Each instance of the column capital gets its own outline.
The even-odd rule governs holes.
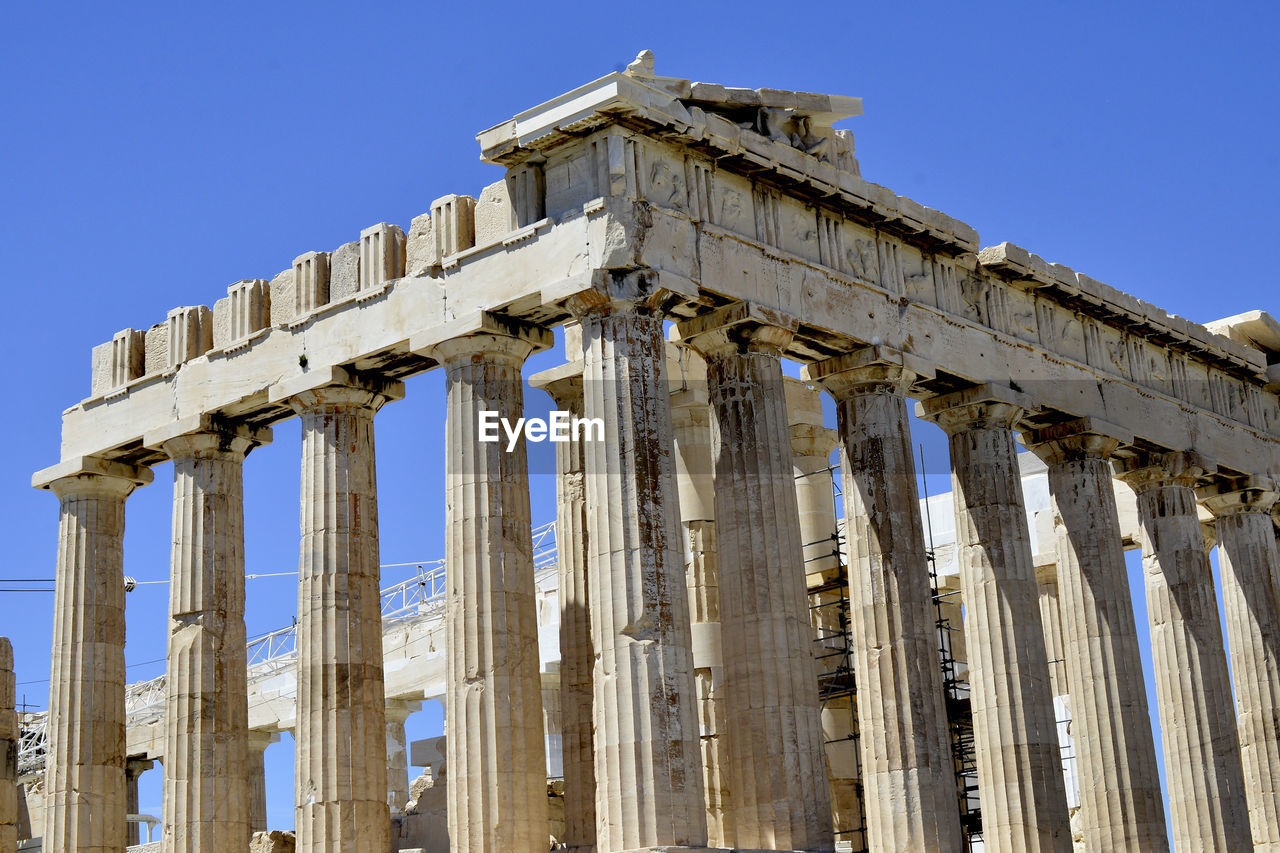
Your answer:
[[[153,474],[150,468],[93,456],[82,456],[70,458],[35,473],[31,482],[33,488],[53,491],[59,498],[76,493],[114,493],[126,496],[138,487],[144,486],[152,482]]]
[[[528,380],[530,386],[545,392],[551,397],[556,406],[562,409],[578,413],[582,411],[584,390],[583,385],[584,363],[579,359],[531,375]]]
[[[918,417],[933,421],[949,435],[972,429],[1003,427],[1011,429],[1028,412],[1037,409],[1032,397],[1006,386],[988,383],[932,397],[917,403],[916,412]]]
[[[153,768],[156,763],[154,759],[134,756],[126,757],[125,764],[126,779],[133,779],[139,776],[144,772]]]
[[[442,365],[480,355],[490,358],[506,358],[520,364],[533,353],[551,348],[554,344],[554,335],[551,330],[503,315],[485,311],[478,311],[467,314],[452,321],[423,330],[410,337],[410,351],[434,359]]]
[[[1058,583],[1058,567],[1057,556],[1055,552],[1040,552],[1033,555],[1033,565],[1036,579],[1039,584]]]
[[[589,285],[569,296],[564,305],[580,323],[587,317],[623,312],[649,313],[664,316],[672,305],[681,300],[682,296],[665,285],[669,283],[657,270],[645,268],[630,270],[602,269],[593,271]]]
[[[269,402],[287,403],[299,414],[323,408],[346,409],[371,409],[376,412],[387,402],[403,399],[405,391],[403,382],[336,366],[311,370],[299,376],[279,382],[268,389]]]
[[[172,458],[192,456],[231,456],[243,459],[253,448],[270,443],[273,436],[271,428],[253,426],[216,415],[202,414],[174,422],[145,434],[142,442],[147,448],[161,450]]]
[[[1109,458],[1120,446],[1133,443],[1134,436],[1122,428],[1095,418],[1087,417],[1023,432],[1023,444],[1047,462],[1071,461],[1083,458]]]
[[[1113,461],[1114,474],[1126,483],[1136,492],[1171,485],[1179,485],[1194,488],[1203,483],[1205,475],[1215,470],[1213,463],[1202,455],[1187,451],[1143,453],[1131,458]]]
[[[677,323],[677,330],[683,342],[708,360],[737,354],[764,353],[780,356],[790,344],[800,323],[796,317],[750,302],[742,301],[723,306],[711,312]]]
[[[905,396],[913,385],[920,380],[932,379],[935,375],[933,367],[917,356],[882,345],[877,344],[806,365],[801,371],[804,381],[822,386],[839,401],[856,394],[879,389]]]
[[[387,699],[385,703],[385,717],[388,722],[396,722],[402,724],[406,721],[408,716],[420,710],[422,704],[421,700]]]
[[[792,455],[800,457],[818,457],[826,459],[839,443],[838,431],[832,429],[807,423],[796,423],[789,426]]]
[[[247,734],[249,748],[263,751],[272,744],[279,742],[280,738],[280,732],[260,729],[250,729]]]
[[[1280,498],[1280,486],[1273,478],[1262,476],[1248,476],[1238,478],[1220,479],[1198,490],[1198,498],[1216,518],[1243,513],[1271,513]]]

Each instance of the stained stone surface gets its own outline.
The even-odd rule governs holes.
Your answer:
[[[448,640],[447,721],[449,838],[452,846],[473,851],[540,851],[547,846],[546,767],[526,452],[522,442],[510,453],[501,442],[480,443],[477,428],[482,410],[513,420],[523,411],[521,368],[526,358],[542,341],[541,337],[483,332],[442,341],[431,350],[446,370],[447,413],[446,464],[447,498],[446,556]]]
[[[995,850],[1070,851],[1071,835],[1051,693],[1043,627],[1040,621],[1039,598],[1013,428],[1024,411],[1017,394],[989,385],[928,400],[923,405],[925,416],[933,419],[948,433],[966,638],[975,638],[968,645],[969,677],[984,843]]]
[[[1108,458],[1121,442],[1093,422],[1073,422],[1028,435],[1028,442],[1047,463],[1057,534],[1058,580],[1076,756],[1079,768],[1081,829],[1086,849],[1167,851],[1168,845],[1151,725]]]
[[[1247,849],[1251,842],[1244,781],[1224,643],[1212,572],[1203,540],[1194,487],[1210,466],[1206,460],[1184,454],[1171,454],[1138,460],[1122,476],[1136,491],[1154,668],[1174,849],[1228,850]]]
[[[947,734],[931,592],[908,424],[906,392],[918,375],[903,354],[873,348],[808,366],[807,378],[823,386],[836,399],[846,520],[853,652],[860,694],[880,697],[879,702],[858,702],[868,845],[873,849],[959,851],[962,845],[954,768]]]
[[[1280,611],[1275,603],[1280,567],[1275,530],[1269,514],[1279,494],[1274,481],[1258,479],[1206,491],[1205,503],[1215,516],[1230,658],[1232,666],[1238,733],[1251,831],[1255,849],[1266,849],[1280,843],[1280,714]]]

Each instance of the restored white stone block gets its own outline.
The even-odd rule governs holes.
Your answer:
[[[326,252],[309,252],[295,258],[293,265],[293,273],[295,289],[295,318],[314,310],[330,301],[330,254]]]
[[[330,255],[329,302],[335,302],[352,295],[360,289],[361,259],[361,241],[352,241],[341,246]]]
[[[448,195],[434,201],[431,208],[436,259],[441,260],[476,245],[475,234],[475,212],[476,198],[464,195]]]
[[[373,289],[388,281],[403,277],[405,273],[405,236],[401,227],[383,222],[362,230],[360,242],[359,290]]]

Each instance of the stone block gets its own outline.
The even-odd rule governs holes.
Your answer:
[[[169,362],[169,331],[167,323],[160,323],[153,326],[145,332],[144,353],[144,371],[146,375],[162,372],[167,369]]]
[[[330,254],[329,277],[329,302],[336,302],[355,294],[360,289],[361,255],[361,244],[358,240],[343,245]]]
[[[126,329],[116,333],[111,341],[95,347],[92,352],[91,393],[96,396],[122,386],[143,375],[145,363],[145,331]]]
[[[207,352],[213,345],[213,320],[211,310],[206,306],[185,306],[171,310],[167,317],[167,368],[176,367]]]
[[[281,325],[292,321],[296,314],[296,293],[293,268],[278,273],[269,283],[270,325]]]
[[[241,340],[270,325],[270,285],[265,279],[251,279],[238,282],[229,287],[228,293],[231,303],[231,331],[233,340]]]
[[[505,179],[515,218],[515,227],[524,227],[545,218],[546,198],[546,191],[544,170],[539,164],[511,170]]]
[[[296,842],[296,838],[294,832],[277,830],[275,831],[262,831],[253,833],[249,847],[250,853],[294,853]]]
[[[215,301],[213,308],[213,345],[215,349],[224,349],[233,339],[231,332],[231,321],[230,296]]]
[[[293,274],[295,289],[295,319],[328,303],[330,294],[330,254],[326,252],[309,252],[295,258],[293,265]]]
[[[413,218],[407,238],[406,249],[406,274],[411,275],[422,275],[438,262],[432,227],[431,213],[425,213]]]
[[[516,227],[515,215],[508,185],[506,180],[489,185],[483,189],[476,203],[474,216],[476,245],[483,246],[498,242]]]
[[[475,246],[475,198],[463,195],[448,195],[434,201],[431,207],[431,215],[436,259],[441,260]]]
[[[405,235],[399,226],[386,223],[381,223],[362,230],[359,245],[360,251],[359,290],[369,290],[380,286],[386,282],[403,277],[405,273]]]

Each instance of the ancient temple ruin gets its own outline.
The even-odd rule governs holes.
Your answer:
[[[165,853],[243,850],[260,822],[262,740],[289,726],[296,736],[296,845],[309,853],[374,853],[446,843],[455,851],[546,851],[550,842],[599,853],[676,848],[825,851],[1126,850],[1239,850],[1280,844],[1280,579],[1275,508],[1280,474],[1280,325],[1260,310],[1202,327],[1007,242],[983,248],[973,228],[861,178],[851,133],[832,125],[862,112],[857,98],[711,85],[657,75],[648,53],[632,64],[478,134],[481,156],[507,173],[476,196],[446,195],[407,228],[378,223],[332,252],[306,252],[275,278],[237,281],[214,306],[177,307],[150,330],[123,329],[92,352],[91,395],[63,414],[61,460],[32,478],[61,501],[50,708],[42,723],[44,850],[113,853],[126,847],[130,763],[163,758]],[[434,841],[406,834],[405,794],[389,781],[387,736],[406,703],[434,695],[386,672],[373,439],[377,411],[403,398],[405,377],[438,367],[447,373],[447,543],[430,628],[444,638],[437,681],[446,703],[442,824]],[[296,416],[302,429],[299,603],[288,715],[264,699],[245,634],[241,464],[278,422]],[[125,502],[162,461],[173,461],[173,544],[167,673],[136,722],[126,710],[122,544]],[[526,449],[481,440],[480,415],[522,416],[526,379],[568,413],[603,422],[603,439],[559,443],[555,562],[539,561],[530,511]],[[908,424],[910,406],[948,433],[952,476],[946,556],[927,539]],[[1135,623],[1123,556],[1126,545],[1142,549],[1171,814],[1166,824]],[[568,362],[525,378],[524,361],[561,335]],[[1207,548],[1218,547],[1227,627],[1224,641]],[[556,611],[558,649],[540,648],[541,605]],[[840,512],[831,492],[831,450],[839,448]],[[804,363],[802,382],[783,377],[783,359]],[[823,423],[820,393],[834,399],[837,423]],[[554,695],[546,689],[546,660],[557,660]]]

